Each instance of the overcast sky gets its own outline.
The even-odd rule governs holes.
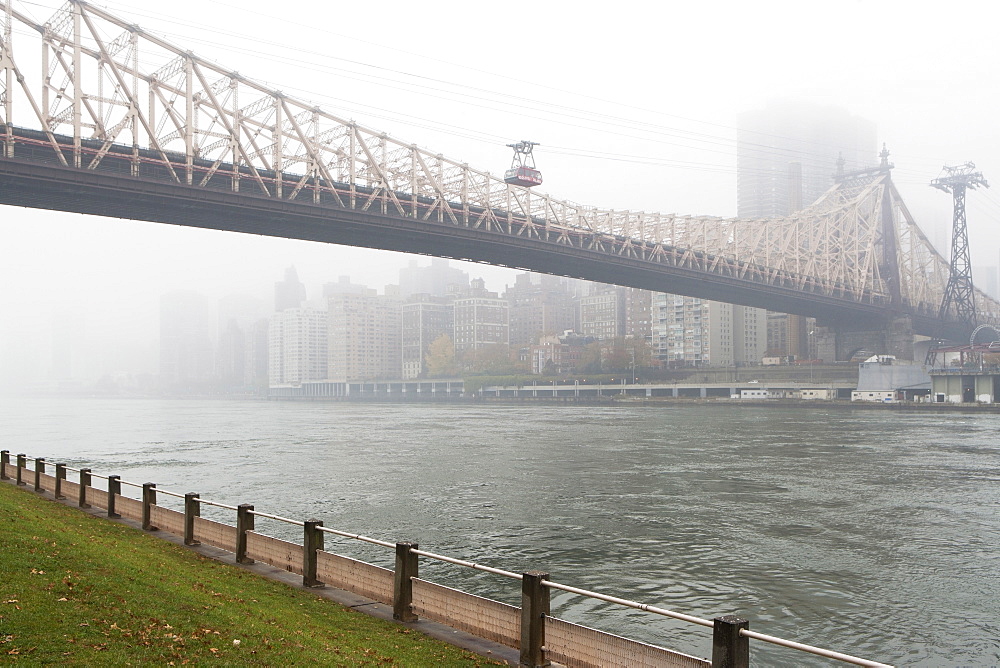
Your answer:
[[[988,179],[1000,180],[997,61],[993,2],[965,2],[947,12],[930,2],[620,2],[596,5],[574,2],[498,3],[384,1],[377,4],[187,0],[157,3],[122,0],[98,5],[182,47],[365,126],[495,173],[509,165],[508,142],[526,138],[540,143],[536,158],[546,180],[541,188],[556,197],[607,208],[735,216],[735,130],[738,114],[782,99],[840,106],[875,123],[896,164],[895,180],[918,223],[947,255],[951,197],[926,185],[945,165],[974,161]],[[127,221],[0,207],[0,343],[7,352],[40,345],[36,332],[69,306],[84,320],[87,334],[142,349],[154,337],[159,295],[171,289],[197,288],[214,298],[239,291],[268,296],[286,266],[295,265],[313,297],[322,283],[343,275],[375,287],[394,282],[405,255]],[[968,194],[968,212],[974,264],[997,265],[1000,242],[1000,190],[979,190]],[[42,22],[58,7],[55,0],[15,1],[13,6]],[[500,292],[513,274],[475,265],[466,269]]]

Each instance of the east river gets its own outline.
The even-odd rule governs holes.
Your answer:
[[[387,540],[418,540],[422,549],[514,571],[545,570],[556,581],[710,619],[723,613],[744,615],[756,631],[902,666],[990,666],[1000,661],[1000,415],[904,413],[823,407],[784,409],[732,405],[594,406],[308,403],[164,400],[49,399],[0,399],[0,447],[122,478],[229,504],[253,503],[258,510]],[[701,656],[710,655],[710,630],[555,591],[554,616]],[[421,576],[481,595],[517,603],[518,582],[424,560]],[[752,640],[752,656],[756,666],[844,666]],[[327,549],[391,566],[389,551],[328,537]],[[258,519],[258,531],[295,538],[299,529]]]

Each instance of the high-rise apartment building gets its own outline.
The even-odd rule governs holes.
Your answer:
[[[312,380],[323,380],[327,378],[327,314],[325,310],[306,306],[286,309],[272,315],[268,329],[268,350],[269,356],[268,373],[270,386],[299,383]]]
[[[599,340],[608,340],[618,337],[625,336],[627,288],[611,285],[594,283],[591,287],[591,293],[586,296],[580,298],[580,333],[584,336],[592,336]]]
[[[652,317],[653,291],[636,288],[626,288],[625,321],[625,336],[643,340],[650,344],[652,337]]]
[[[760,364],[766,351],[767,333],[766,311],[762,309],[716,302],[709,302],[709,364],[716,366],[740,366]]]
[[[767,311],[767,354],[773,356],[792,356],[796,359],[813,359],[814,353],[811,348],[810,335],[816,328],[815,319],[804,316],[779,313]]]
[[[412,294],[406,302],[401,305],[401,345],[402,379],[417,378],[426,371],[426,357],[430,344],[442,335],[453,336],[453,306],[449,300],[425,294]]]
[[[504,296],[510,307],[510,345],[517,347],[528,346],[537,343],[541,336],[560,334],[565,331],[574,329],[576,324],[576,305],[561,278],[542,274],[523,273],[515,276],[515,284],[507,289]]]
[[[653,332],[652,336],[654,353],[664,365],[674,367],[697,366],[726,366],[759,364],[765,352],[767,340],[767,324],[765,310],[664,293],[655,293],[653,301]]]
[[[509,345],[510,339],[509,314],[509,306],[507,301],[498,297],[497,293],[486,291],[483,279],[478,278],[473,280],[467,294],[455,299],[453,303],[454,312],[453,337],[456,353],[497,344]]]
[[[327,377],[334,382],[397,379],[401,376],[401,305],[398,299],[378,295],[370,290],[368,294],[343,293],[331,295],[328,299],[328,352]]]

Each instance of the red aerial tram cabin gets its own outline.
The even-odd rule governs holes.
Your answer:
[[[508,169],[505,173],[504,181],[509,184],[527,187],[533,187],[542,183],[542,176],[540,170],[524,166]]]
[[[533,147],[539,144],[525,140],[515,144],[511,144],[507,146],[513,148],[514,154],[511,166],[505,173],[504,179],[505,183],[525,187],[532,187],[542,184],[542,176],[540,171],[534,167]]]

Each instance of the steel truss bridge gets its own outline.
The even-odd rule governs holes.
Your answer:
[[[812,206],[784,219],[744,219],[607,210],[558,199],[505,183],[502,179],[341,118],[209,62],[82,0],[70,0],[42,25],[14,9],[10,0],[0,0],[0,203],[457,258],[808,315],[841,328],[878,329],[895,319],[908,318],[915,333],[966,339],[968,326],[954,314],[938,317],[951,268],[917,226],[893,184],[889,166],[846,176]],[[1000,304],[978,290],[975,295],[978,323],[1000,324]]]

